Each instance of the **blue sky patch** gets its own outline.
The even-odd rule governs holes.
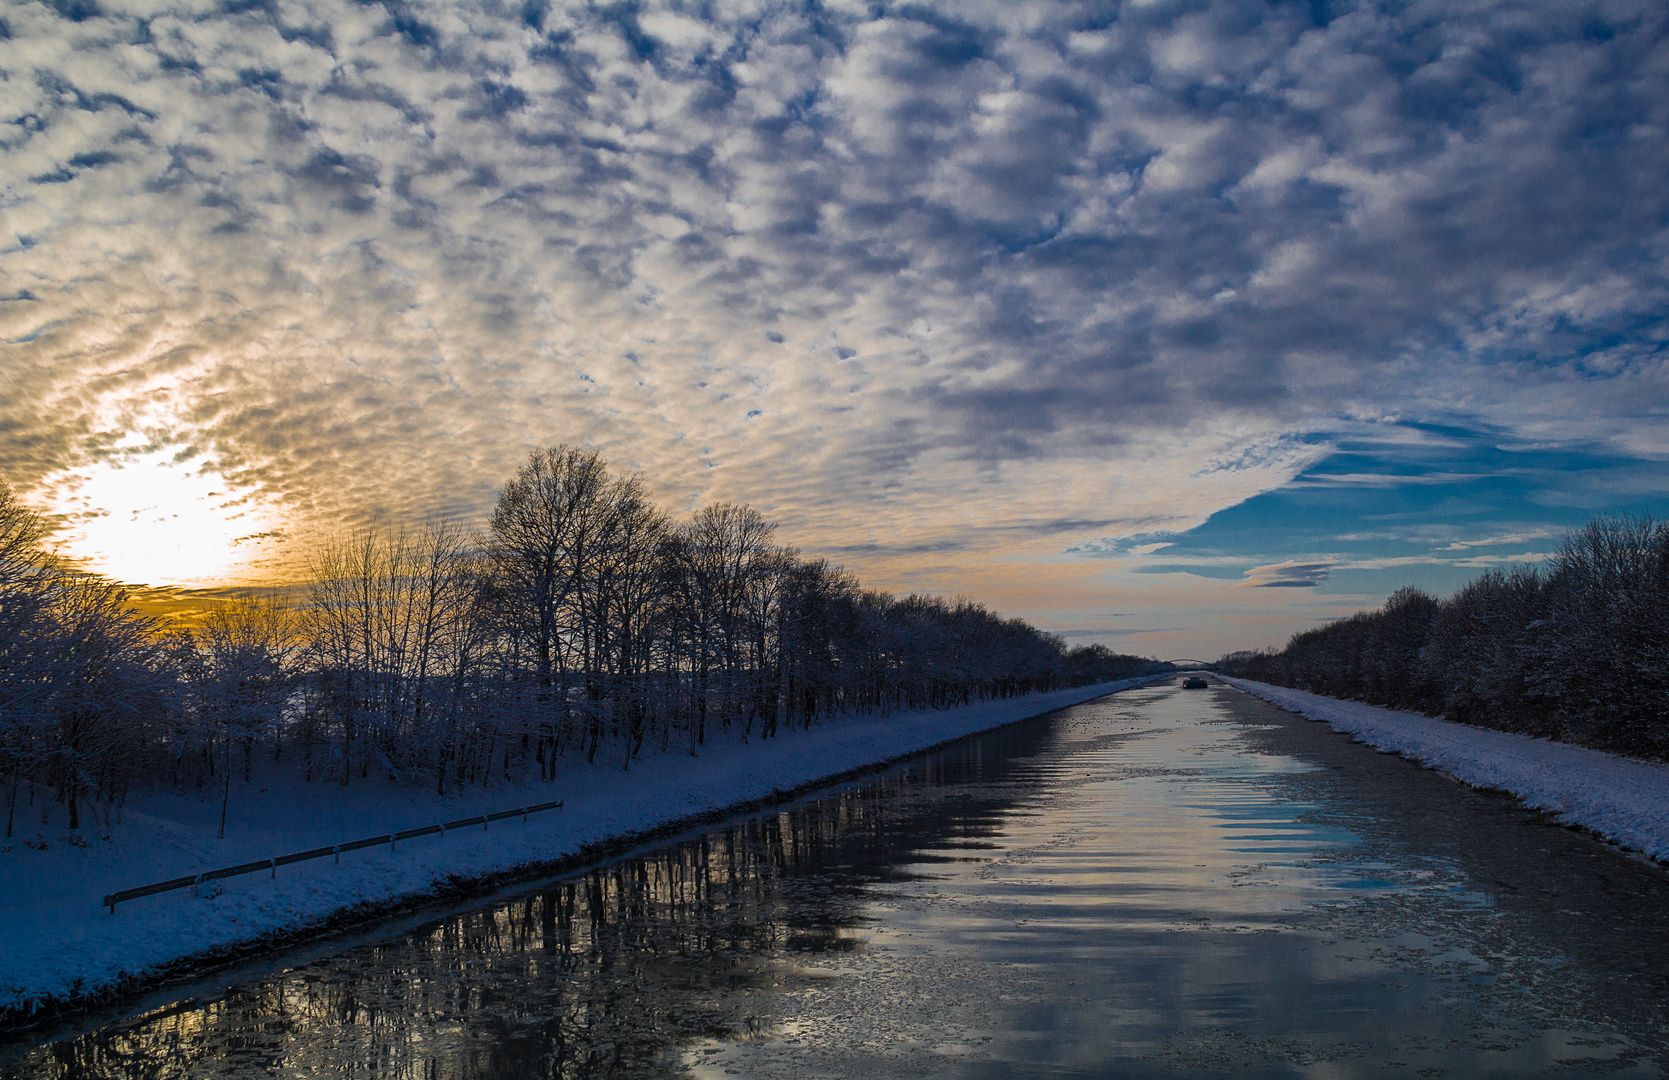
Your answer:
[[[1182,573],[1215,580],[1244,579],[1249,586],[1310,587],[1322,593],[1387,593],[1407,583],[1445,594],[1492,566],[1538,561],[1556,550],[1564,534],[1599,513],[1665,515],[1669,500],[1636,492],[1654,487],[1664,471],[1661,462],[1627,456],[1598,446],[1552,447],[1533,445],[1498,432],[1429,424],[1391,423],[1375,434],[1340,439],[1337,451],[1281,487],[1215,513],[1202,525],[1182,533],[1146,533],[1106,543],[1095,553],[1101,557],[1142,559],[1133,571],[1142,574]],[[1164,545],[1139,556],[1133,550],[1155,544]]]

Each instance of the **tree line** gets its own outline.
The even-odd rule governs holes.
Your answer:
[[[720,502],[679,523],[652,502],[640,475],[614,475],[595,452],[562,446],[534,452],[502,490],[488,527],[478,534],[447,520],[336,537],[313,552],[308,582],[292,597],[249,596],[217,608],[188,628],[140,614],[122,584],[71,570],[48,549],[45,525],[0,483],[0,773],[10,837],[21,797],[64,804],[73,829],[87,812],[107,823],[136,784],[210,785],[221,794],[222,830],[234,776],[247,780],[259,756],[290,762],[303,778],[348,784],[381,777],[437,790],[532,775],[553,780],[564,756],[628,766],[647,749],[695,752],[718,732],[764,739],[841,714],[944,707],[1143,674],[1163,666],[1094,645],[1068,649],[1059,638],[969,600],[866,590],[847,570],[775,542],[775,526],[749,506]]]
[[[1566,536],[1557,555],[1544,566],[1489,571],[1442,601],[1411,587],[1392,593],[1382,608],[1299,633],[1281,651],[1231,653],[1219,662],[1226,673],[1321,694],[1423,712],[1470,724],[1550,738],[1641,757],[1669,759],[1669,524],[1646,517],[1600,517]]]

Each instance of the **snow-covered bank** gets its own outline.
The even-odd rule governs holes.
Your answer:
[[[460,882],[478,885],[760,800],[764,800],[959,738],[1149,681],[1145,677],[940,711],[847,718],[766,741],[720,740],[693,757],[679,751],[644,756],[623,773],[618,766],[576,764],[553,782],[469,792],[442,799],[410,789],[369,782],[356,786],[301,784],[284,773],[234,788],[226,839],[217,839],[219,796],[155,796],[130,801],[122,824],[72,833],[61,827],[44,828],[20,806],[15,839],[0,843],[0,1023],[16,1022],[46,1002],[63,1002],[137,988],[150,978],[188,966],[188,959],[227,955],[255,943],[331,926],[348,914],[390,911],[455,891]],[[116,890],[291,852],[560,797],[567,806],[529,819],[406,841],[394,851],[381,847],[282,868],[275,875],[253,874],[125,903],[111,916],[100,905],[101,896]]]
[[[1448,774],[1469,785],[1508,791],[1531,807],[1555,813],[1563,822],[1584,827],[1628,848],[1669,863],[1669,767],[1585,748],[1455,723],[1422,715],[1327,697],[1249,680],[1220,676],[1223,681],[1289,711],[1326,724],[1380,750],[1401,755]]]

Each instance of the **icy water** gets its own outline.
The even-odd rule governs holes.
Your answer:
[[[498,1078],[652,1076],[869,1077],[1520,1076],[1559,1072],[1658,1077],[1669,1063],[1669,884],[1662,875],[1498,798],[1473,792],[1224,687],[1187,692],[1172,685],[1133,690],[975,739],[825,795],[301,964],[241,974],[239,983],[55,1042],[0,1054],[0,1074],[19,1077],[219,1077]]]

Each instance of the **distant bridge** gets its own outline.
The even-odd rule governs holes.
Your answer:
[[[1217,672],[1216,662],[1200,660],[1191,658],[1179,658],[1160,662],[1172,665],[1174,670],[1183,671],[1201,670]]]

